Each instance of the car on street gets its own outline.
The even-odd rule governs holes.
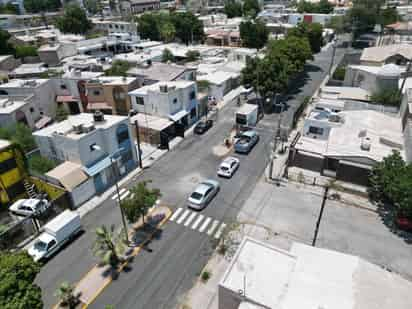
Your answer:
[[[228,177],[228,178],[232,177],[235,172],[239,167],[240,165],[240,161],[238,158],[229,156],[222,161],[219,167],[217,172],[218,176],[224,177]]]
[[[242,132],[237,140],[234,145],[235,152],[240,153],[249,153],[250,151],[258,141],[259,140],[259,136],[256,131],[252,130]]]
[[[207,206],[219,190],[220,186],[218,181],[210,179],[206,179],[197,186],[188,199],[188,206],[193,209],[200,210]]]
[[[38,213],[45,211],[50,205],[49,201],[45,199],[20,199],[11,205],[9,208],[10,213],[17,216],[22,216],[27,217],[32,215]]]
[[[412,220],[407,218],[407,217],[398,216],[395,221],[397,226],[399,229],[412,232]]]
[[[199,121],[196,126],[195,125],[194,132],[197,134],[202,134],[209,130],[213,125],[213,120],[208,120],[204,121]]]

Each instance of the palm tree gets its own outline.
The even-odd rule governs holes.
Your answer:
[[[74,293],[74,286],[67,282],[62,282],[56,291],[55,296],[59,297],[60,303],[63,307],[67,307],[71,309],[75,309],[79,302],[78,295],[77,297]]]
[[[121,255],[125,252],[126,248],[124,241],[121,236],[122,235],[121,231],[118,233],[115,232],[115,226],[111,225],[110,229],[103,225],[96,229],[96,239],[93,247],[93,251],[95,256],[101,259],[101,263],[104,265],[110,265],[115,268],[121,261]]]

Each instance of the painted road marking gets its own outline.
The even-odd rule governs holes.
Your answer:
[[[126,188],[123,188],[119,190],[119,195],[123,194],[126,190]],[[117,193],[112,197],[112,201],[113,200],[117,199]]]
[[[189,214],[190,212],[190,211],[186,209],[184,213],[182,215],[176,222],[177,224],[181,224]]]
[[[209,216],[204,222],[202,226],[200,227],[199,232],[203,232],[206,228],[211,220],[211,219]]]
[[[218,226],[219,222],[218,220],[214,220],[214,221],[211,226],[207,232],[208,235],[211,235],[216,228]]]
[[[130,191],[126,191],[125,193],[120,196],[120,200],[122,200],[126,198],[126,197],[130,195]]]
[[[202,220],[203,220],[204,216],[200,214],[196,221],[194,223],[191,228],[194,229],[196,229]]]
[[[179,207],[181,208],[178,208],[170,218],[170,219],[168,220],[173,221],[178,217],[180,213],[183,209],[184,208]]]
[[[192,213],[188,218],[184,224],[184,226],[188,226],[197,214],[194,212],[192,212]]]
[[[214,236],[215,239],[221,238],[220,237],[223,231],[226,226],[225,222],[224,224],[223,222],[221,225]]]

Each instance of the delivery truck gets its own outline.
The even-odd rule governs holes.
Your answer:
[[[40,261],[50,257],[60,249],[63,245],[69,241],[81,231],[81,223],[79,213],[68,210],[65,211],[49,222],[44,227],[43,233],[35,240],[33,246],[29,247],[28,253],[33,257],[34,261]]]
[[[237,110],[235,115],[236,123],[236,124],[240,126],[251,127],[255,126],[258,120],[258,106],[253,104],[244,104]]]

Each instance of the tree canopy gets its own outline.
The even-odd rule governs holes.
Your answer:
[[[15,54],[16,58],[34,57],[38,55],[38,52],[36,47],[35,46],[17,45],[15,48]]]
[[[227,16],[229,18],[239,17],[242,16],[242,3],[236,0],[226,0],[224,4],[224,12]]]
[[[386,157],[380,162],[373,167],[370,178],[370,193],[374,199],[384,200],[392,204],[397,215],[405,216],[412,219],[412,164],[407,164],[403,159],[398,151],[394,151],[392,154]]]
[[[37,147],[34,138],[30,129],[25,125],[21,123],[17,123],[7,127],[0,127],[0,138],[8,140],[17,145],[25,152],[29,152]]]
[[[27,253],[22,251],[14,253],[2,251],[0,253],[0,307],[7,309],[24,308],[41,309],[43,306],[40,289],[34,282],[36,276],[40,270],[40,265],[34,261]]]
[[[61,6],[62,2],[59,0],[24,0],[24,2],[23,2],[25,10],[31,13],[40,13],[46,11],[55,11],[62,7]]]
[[[259,49],[265,46],[267,42],[269,35],[269,31],[264,22],[256,20],[257,21],[248,20],[241,22],[239,28],[240,32],[240,36],[243,46],[250,48],[254,48]]]
[[[198,60],[200,58],[200,54],[199,51],[195,50],[190,50],[186,52],[186,59],[188,62],[192,62]]]
[[[244,16],[248,16],[254,19],[261,10],[261,8],[258,0],[244,0],[243,3],[243,14]]]
[[[301,22],[297,26],[293,28],[288,31],[287,36],[295,36],[297,37],[308,38],[312,53],[316,53],[320,52],[321,48],[323,45],[323,28],[321,24],[317,23],[313,23]]]
[[[1,29],[0,30],[0,55],[6,55],[15,54],[15,50],[13,46],[9,41],[9,40],[11,36],[8,31]]]
[[[15,15],[19,14],[19,9],[17,5],[10,2],[9,2],[5,4],[0,4],[0,14],[15,14]]]
[[[138,30],[142,38],[153,40],[163,40],[167,42],[173,41],[176,38],[186,44],[193,41],[202,41],[204,36],[203,28],[203,24],[196,16],[189,12],[179,12],[167,13],[161,12],[159,13],[146,13],[136,18],[138,25]]]
[[[297,9],[299,13],[314,13],[325,14],[329,14],[333,11],[334,5],[327,0],[321,0],[317,3],[309,2],[311,1],[302,0],[297,3]]]
[[[372,94],[371,98],[371,102],[378,104],[389,106],[395,106],[399,107],[401,103],[402,97],[401,92],[397,89],[383,89],[379,91]]]
[[[72,4],[66,6],[64,12],[63,16],[57,19],[56,25],[58,29],[64,33],[85,34],[90,28],[91,30],[92,25],[85,12],[80,6]]]
[[[164,63],[170,62],[174,62],[175,59],[173,54],[169,49],[165,48],[162,53],[161,60]]]
[[[116,60],[112,63],[112,67],[109,69],[105,71],[105,75],[108,76],[126,76],[127,71],[131,68],[131,64],[129,62],[122,60]]]
[[[84,6],[89,13],[94,15],[102,12],[102,5],[100,0],[83,0],[83,2]]]

